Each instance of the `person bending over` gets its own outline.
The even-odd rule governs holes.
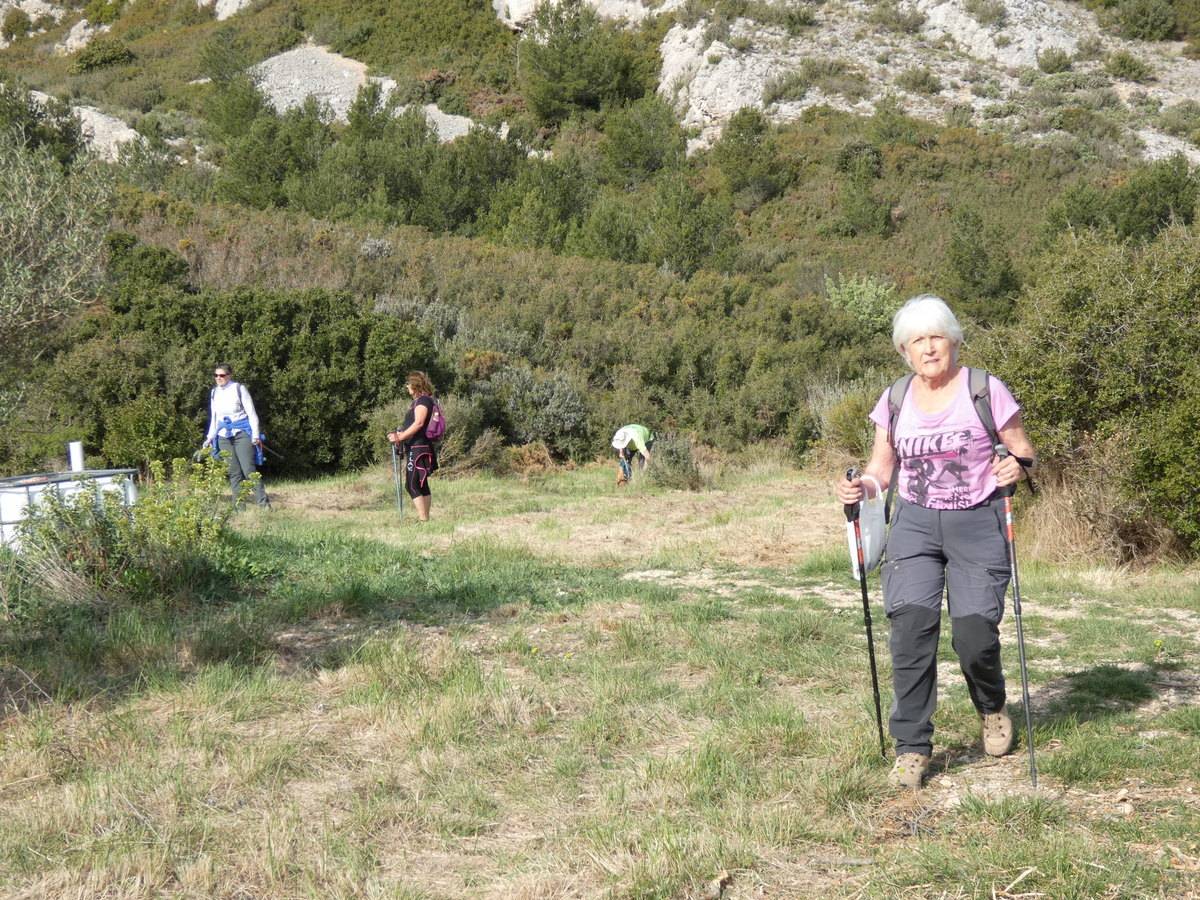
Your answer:
[[[638,424],[629,424],[617,430],[612,439],[612,446],[617,452],[619,468],[617,479],[618,487],[627,483],[632,479],[632,463],[636,458],[641,470],[651,461],[651,451],[654,441],[654,436],[646,427]]]

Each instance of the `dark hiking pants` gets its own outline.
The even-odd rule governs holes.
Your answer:
[[[251,437],[244,432],[237,431],[230,437],[217,437],[217,449],[228,453],[227,461],[230,485],[234,501],[237,501],[240,485],[257,471],[255,463],[255,447]],[[261,477],[254,484],[255,499],[258,505],[264,506],[268,503]]]
[[[890,645],[893,667],[894,700],[888,725],[898,753],[932,754],[933,717],[937,696],[937,653],[940,633],[942,596],[945,592],[952,623],[952,645],[957,654],[973,704],[981,714],[996,712],[1005,705],[1005,686],[1001,662],[999,632],[1010,571],[1004,528],[1003,500],[997,496],[980,506],[964,510],[937,510],[918,506],[897,497],[882,570],[885,610],[891,626]]]

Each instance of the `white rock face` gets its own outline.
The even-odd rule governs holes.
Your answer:
[[[639,0],[588,0],[588,4],[603,18],[612,19],[623,19],[631,23],[639,22],[651,15],[674,10],[682,6],[687,0],[661,0],[657,3]],[[552,3],[556,0],[492,0],[492,7],[500,21],[508,27],[518,30],[523,28],[541,3]]]
[[[0,23],[12,9],[19,9],[26,13],[32,23],[42,17],[49,16],[57,23],[65,14],[65,10],[61,7],[42,0],[0,0]],[[9,46],[10,42],[0,35],[0,49]]]
[[[227,19],[252,4],[255,0],[214,0],[197,0],[197,7],[214,7],[215,18],[219,21]]]
[[[927,16],[923,30],[928,37],[950,36],[964,53],[981,60],[989,60],[1008,67],[1036,67],[1038,54],[1053,47],[1073,54],[1084,37],[1096,37],[1099,31],[1094,15],[1078,5],[1042,0],[1006,0],[1007,15],[1001,27],[982,25],[966,11],[963,0],[918,0],[915,6]]]
[[[1170,157],[1178,153],[1182,153],[1192,166],[1200,166],[1200,148],[1185,140],[1150,129],[1143,129],[1136,132],[1144,147],[1143,155],[1148,161]]]
[[[90,23],[84,18],[74,24],[62,41],[55,45],[55,53],[59,55],[68,55],[84,48],[97,35],[106,33],[112,29],[110,23],[97,26]]]
[[[80,121],[82,133],[90,148],[102,158],[111,161],[116,161],[122,145],[135,141],[144,141],[143,137],[119,118],[108,115],[92,107],[84,106],[72,106],[72,111]],[[30,91],[31,97],[43,104],[51,99],[49,95],[38,91]]]
[[[117,159],[120,149],[125,144],[137,141],[144,141],[143,137],[121,119],[103,113],[93,107],[81,106],[72,108],[81,123],[83,133],[93,150],[103,158],[112,161]]]
[[[336,120],[346,122],[349,109],[362,86],[371,81],[380,84],[385,100],[397,86],[393,79],[368,76],[366,64],[313,45],[306,45],[283,53],[264,61],[253,69],[261,89],[274,108],[281,113],[301,105],[311,96],[328,109]],[[451,141],[466,134],[474,123],[469,117],[445,113],[432,104],[421,107],[442,142]]]
[[[689,152],[712,143],[730,117],[745,105],[763,109],[774,122],[790,121],[817,103],[869,115],[882,95],[894,94],[911,115],[943,122],[952,108],[959,117],[965,112],[977,126],[1008,132],[1022,127],[1022,118],[1007,113],[1034,110],[1028,86],[1021,83],[1021,70],[1036,69],[1038,55],[1053,47],[1074,55],[1083,41],[1101,42],[1104,54],[1122,49],[1148,62],[1155,79],[1142,85],[1112,80],[1112,91],[1131,111],[1130,137],[1137,136],[1151,159],[1180,150],[1194,160],[1200,153],[1196,147],[1155,131],[1143,108],[1148,99],[1165,108],[1186,100],[1200,101],[1200,62],[1181,57],[1179,45],[1126,41],[1100,32],[1094,15],[1080,5],[1057,0],[1003,0],[1005,13],[1002,24],[984,26],[966,12],[964,0],[907,0],[907,8],[924,12],[926,19],[916,34],[891,32],[869,20],[875,5],[864,0],[832,0],[816,8],[817,24],[794,35],[749,19],[739,19],[717,40],[710,39],[710,23],[702,20],[692,27],[673,26],[662,41],[659,94],[673,103],[685,126],[697,129],[700,136],[689,141]],[[824,93],[816,84],[800,97],[763,105],[764,91],[772,81],[798,71],[809,60],[844,62],[859,80],[858,97]],[[904,72],[917,68],[929,69],[941,85],[935,94],[916,93],[897,84]],[[1106,80],[1101,59],[1073,61],[1074,71]],[[1046,136],[1020,131],[1020,140],[1035,140]]]

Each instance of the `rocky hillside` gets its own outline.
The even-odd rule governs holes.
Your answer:
[[[672,102],[683,124],[691,130],[691,149],[711,143],[738,108],[759,107],[774,121],[786,123],[817,104],[870,115],[883,97],[892,97],[911,114],[943,123],[974,126],[1033,142],[1101,139],[1117,154],[1157,158],[1179,152],[1200,164],[1200,152],[1188,123],[1197,117],[1191,105],[1200,102],[1200,61],[1185,57],[1182,42],[1124,40],[1080,3],[1034,0],[831,0],[822,4],[783,0],[733,2],[722,0],[584,0],[602,16],[645,29],[655,22],[661,34],[658,93]],[[255,71],[273,106],[286,110],[312,94],[342,119],[358,87],[368,79],[368,66],[360,60],[310,44],[257,60]],[[0,48],[17,39],[53,38],[53,53],[75,55],[112,24],[88,22],[76,7],[37,0],[0,0],[0,19],[6,24]],[[491,0],[497,21],[517,33],[528,25],[540,0]],[[197,15],[232,20],[273,5],[241,0],[198,0]],[[425,109],[444,140],[466,133],[472,119],[428,102]],[[89,3],[85,11],[112,9],[126,16],[148,1]],[[396,84],[385,70],[371,73],[389,92]],[[127,109],[110,108],[105,111],[129,118]],[[119,124],[109,123],[104,133],[119,131]]]

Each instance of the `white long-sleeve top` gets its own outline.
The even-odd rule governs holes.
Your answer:
[[[211,443],[218,435],[225,437],[230,436],[231,430],[222,426],[223,419],[227,417],[234,422],[244,418],[248,419],[250,424],[252,439],[257,440],[261,439],[260,424],[250,393],[243,385],[235,381],[229,381],[224,385],[215,387],[211,393],[210,406],[210,423],[206,439]]]

